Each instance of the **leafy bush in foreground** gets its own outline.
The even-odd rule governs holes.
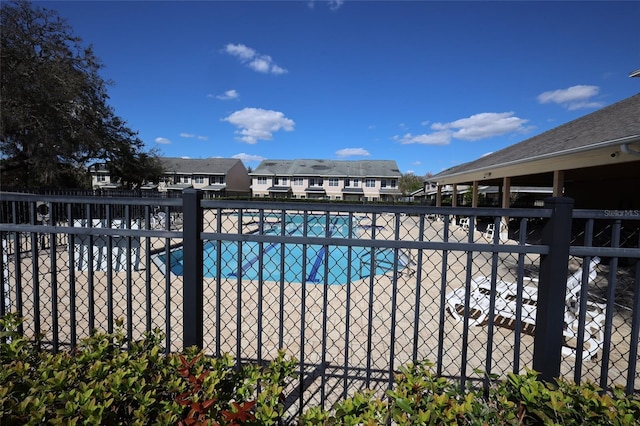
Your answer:
[[[250,365],[238,369],[230,355],[216,359],[204,356],[193,349],[181,354],[163,355],[161,348],[162,335],[157,332],[146,334],[143,340],[132,343],[129,350],[124,351],[126,340],[121,330],[113,334],[98,333],[82,342],[74,353],[62,352],[55,354],[38,350],[36,345],[15,333],[18,321],[15,316],[0,317],[0,415],[2,425],[18,424],[27,425],[44,423],[61,424],[123,424],[130,425],[156,424],[165,425],[218,424],[225,425],[244,424],[267,425],[276,423],[285,410],[280,397],[287,380],[293,376],[296,360],[286,360],[283,352],[266,368]]]
[[[248,366],[237,368],[232,357],[209,358],[194,349],[165,356],[161,349],[162,335],[151,332],[124,352],[125,338],[121,331],[111,334],[97,334],[86,340],[72,353],[62,352],[55,354],[38,350],[38,346],[15,333],[18,322],[15,316],[0,317],[0,425],[58,424],[157,425],[268,425],[278,423],[284,412],[282,393],[287,381],[293,377],[297,361],[285,359],[283,352],[268,367]],[[577,385],[561,380],[554,384],[543,383],[532,370],[523,375],[510,374],[504,381],[496,381],[487,396],[476,390],[461,392],[456,383],[434,375],[429,361],[403,366],[396,376],[395,384],[384,399],[377,398],[372,391],[362,391],[337,404],[329,411],[316,407],[309,408],[297,420],[302,425],[538,425],[640,425],[640,401],[637,395],[627,397],[621,389],[614,389],[610,396],[593,384]]]
[[[299,418],[300,424],[325,425],[380,425],[385,424],[410,425],[599,425],[640,425],[640,401],[636,397],[627,397],[621,389],[615,389],[613,397],[602,393],[598,387],[590,382],[579,386],[562,380],[553,385],[538,380],[535,372],[530,371],[523,375],[510,374],[506,380],[496,383],[490,390],[489,396],[485,398],[481,391],[460,392],[456,385],[446,379],[437,377],[431,370],[432,364],[426,361],[402,367],[397,375],[394,387],[388,391],[385,400],[378,399],[369,391],[358,392],[348,399],[336,403],[330,412],[314,406],[308,410]]]

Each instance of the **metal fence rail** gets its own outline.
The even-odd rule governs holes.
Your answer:
[[[25,319],[23,333],[43,336],[42,345],[53,350],[73,346],[96,328],[111,331],[121,319],[130,339],[137,339],[146,331],[159,327],[164,333],[167,353],[195,343],[212,355],[231,353],[240,361],[267,362],[282,348],[299,361],[299,380],[288,389],[287,404],[292,417],[310,405],[329,404],[364,386],[381,392],[393,385],[393,374],[401,364],[422,359],[432,360],[439,375],[457,379],[461,386],[489,386],[489,374],[522,373],[526,367],[541,370],[544,376],[597,381],[604,389],[620,383],[629,393],[640,392],[640,376],[638,372],[640,217],[637,212],[572,210],[570,199],[550,199],[544,209],[452,208],[277,202],[203,200],[199,191],[185,191],[182,199],[67,197],[1,193],[0,223],[3,281],[0,314],[17,310]]]

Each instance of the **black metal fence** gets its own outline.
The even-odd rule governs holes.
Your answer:
[[[166,352],[196,344],[212,355],[231,353],[241,362],[267,362],[282,348],[299,361],[299,380],[288,389],[287,404],[292,417],[309,405],[329,404],[364,386],[381,392],[393,385],[393,374],[400,364],[430,358],[439,375],[457,379],[461,386],[489,386],[489,377],[534,368],[546,378],[563,376],[579,382],[591,379],[606,389],[619,384],[629,393],[640,392],[638,365],[638,338],[640,327],[640,211],[573,211],[571,200],[550,198],[543,209],[461,208],[203,200],[201,191],[189,190],[180,198],[65,197],[2,192],[0,206],[1,271],[2,275],[0,314],[15,310],[25,318],[23,333],[41,336],[42,346],[55,351],[72,346],[96,329],[113,331],[120,319],[131,341],[157,327],[165,333]]]

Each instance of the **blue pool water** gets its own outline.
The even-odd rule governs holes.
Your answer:
[[[371,272],[371,248],[363,247],[355,247],[306,245],[306,267],[303,276],[303,244],[262,243],[262,266],[260,262],[260,242],[242,242],[242,253],[239,253],[237,242],[221,242],[221,275],[227,277],[236,277],[240,275],[243,279],[258,280],[262,273],[262,279],[268,281],[280,281],[283,270],[285,282],[300,282],[325,283],[325,263],[328,262],[328,284],[346,284],[348,280],[348,272],[350,269],[352,281],[369,276]],[[217,242],[211,241],[204,244],[204,277],[216,277],[218,272],[217,257]],[[375,249],[375,275],[387,273],[393,270],[394,252],[389,249]],[[349,236],[348,217],[331,216],[328,236],[341,238]],[[308,216],[307,236],[327,236],[325,216]],[[285,234],[292,236],[303,236],[303,216],[286,216]],[[181,248],[172,252],[170,258],[170,271],[176,275],[183,275],[183,253]],[[277,223],[264,234],[278,235],[282,233],[281,223]],[[164,264],[166,255],[157,255],[158,260]],[[404,268],[402,257],[399,261],[399,268]],[[347,262],[349,251],[351,252],[351,263]],[[284,269],[280,267],[284,255]]]

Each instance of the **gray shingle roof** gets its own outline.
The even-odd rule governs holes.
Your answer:
[[[631,139],[640,137],[640,93],[628,98],[528,139],[467,163],[452,167],[437,174],[434,178],[479,170],[508,163],[524,162],[528,160],[556,154],[566,151],[617,143],[627,138]]]
[[[238,159],[224,158],[190,159],[166,157],[161,157],[160,159],[164,168],[166,173],[173,173],[171,172],[190,174],[226,174],[233,166],[242,161]]]
[[[401,177],[401,173],[398,168],[396,161],[392,160],[357,160],[353,161],[339,160],[305,159],[299,159],[295,160],[263,160],[250,175],[302,176],[347,177],[388,177],[397,178]]]

